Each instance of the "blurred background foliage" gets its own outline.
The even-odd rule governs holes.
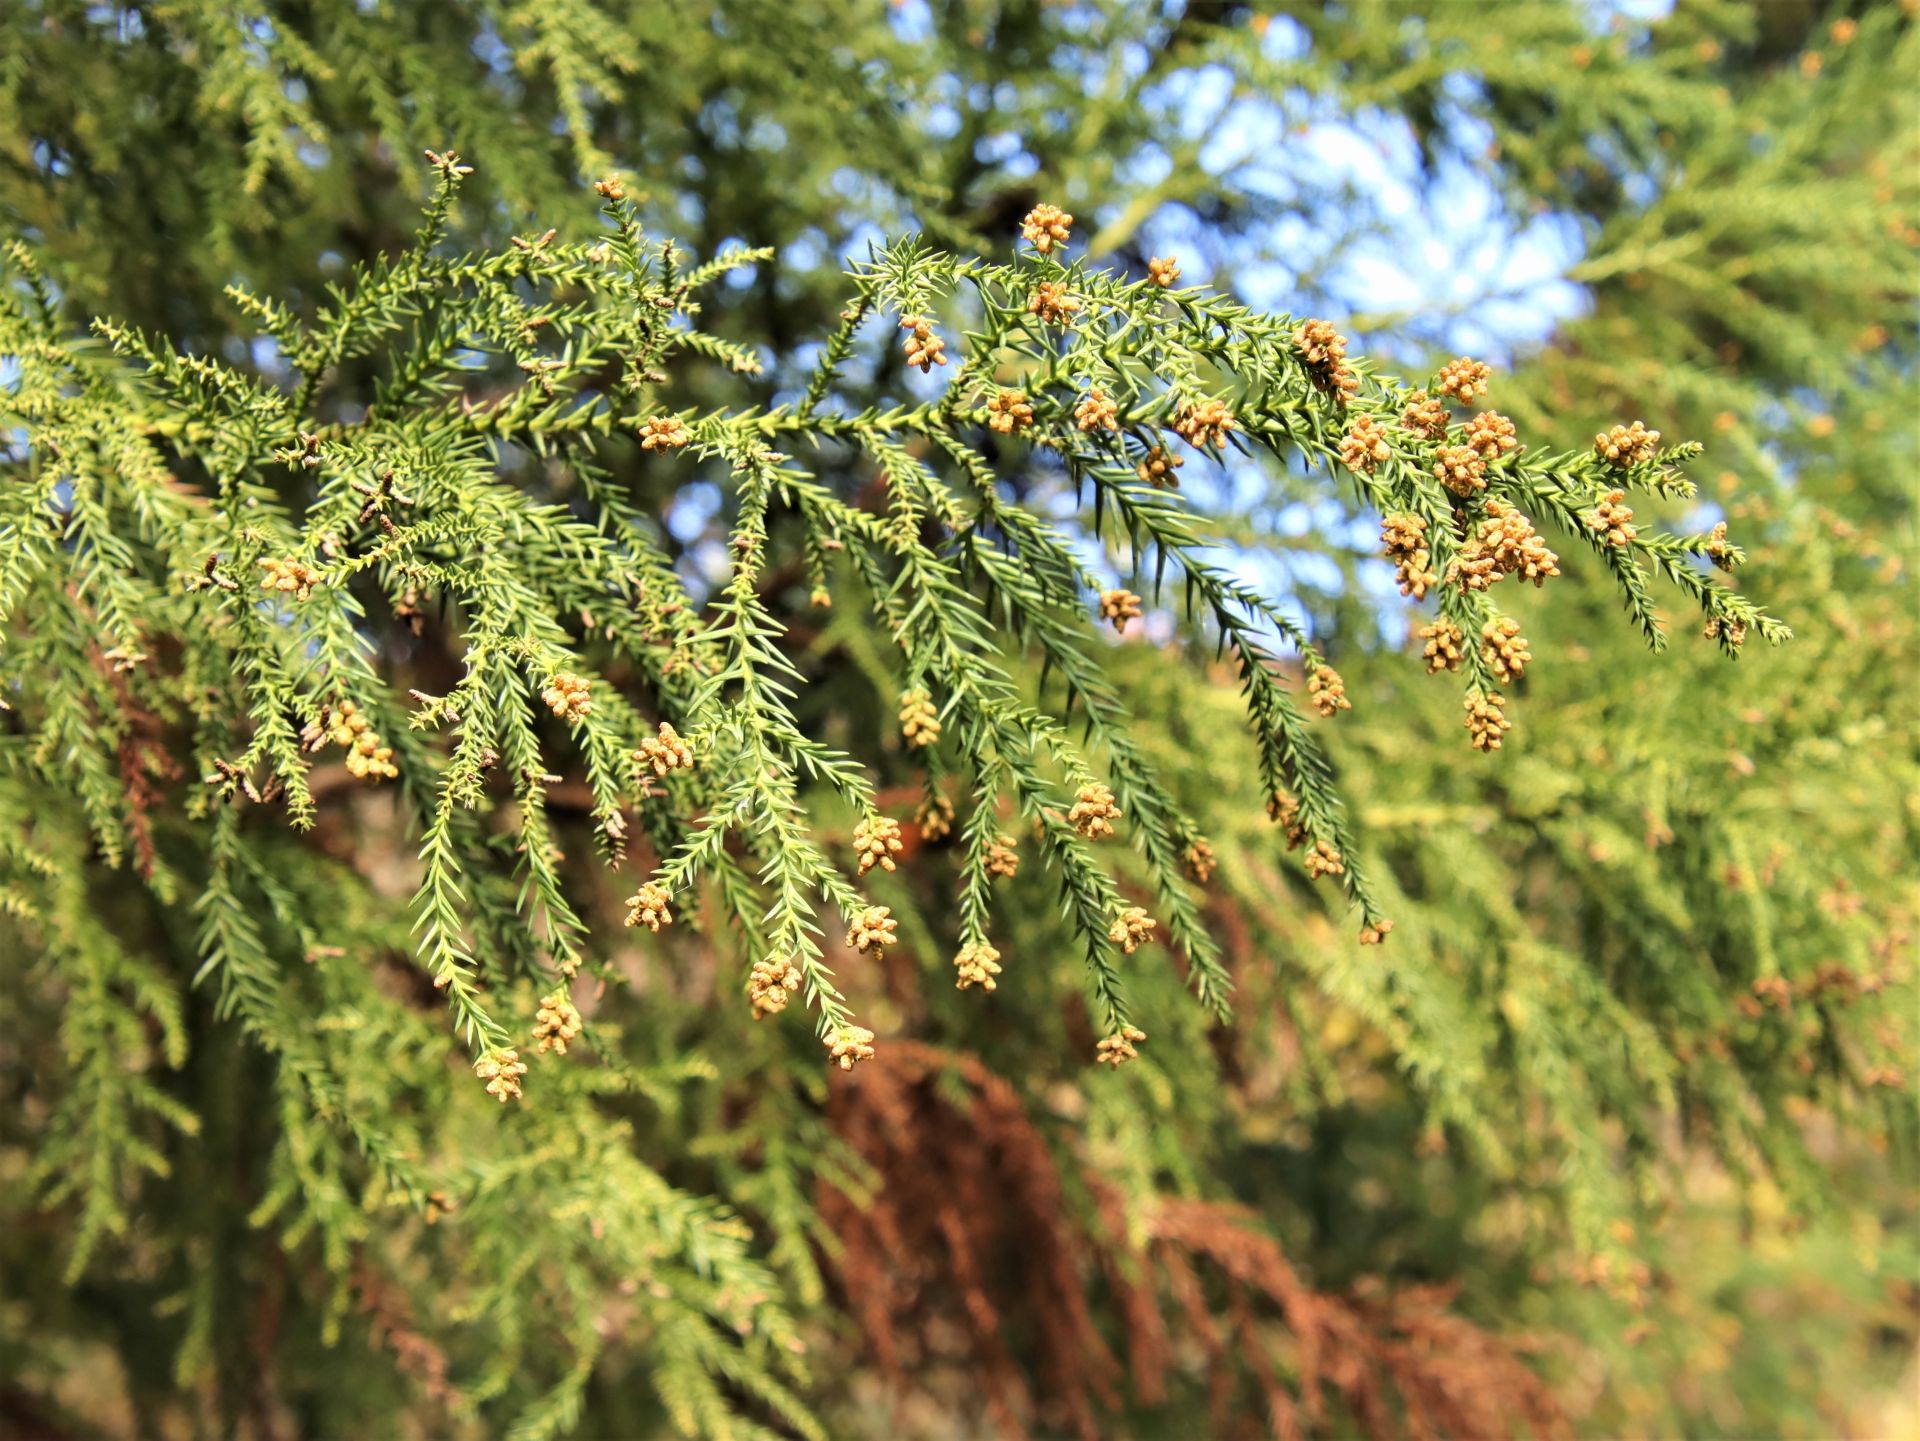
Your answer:
[[[765,351],[760,381],[694,365],[674,377],[687,404],[778,398],[834,322],[843,257],[908,228],[961,252],[1004,253],[1033,202],[1073,209],[1093,258],[1138,274],[1155,253],[1258,304],[1337,319],[1359,345],[1418,371],[1459,351],[1502,363],[1493,398],[1531,445],[1575,447],[1619,416],[1707,442],[1685,527],[1727,518],[1752,555],[1741,584],[1798,638],[1730,665],[1685,629],[1649,657],[1585,557],[1519,610],[1536,653],[1503,751],[1467,752],[1452,687],[1425,683],[1369,518],[1308,473],[1187,475],[1256,580],[1309,622],[1345,675],[1354,712],[1323,726],[1397,929],[1383,950],[1362,950],[1268,825],[1230,680],[1207,645],[1151,614],[1102,658],[1149,747],[1220,853],[1209,913],[1240,988],[1230,1027],[1185,1006],[1177,961],[1156,949],[1137,983],[1154,1043],[1139,1065],[1095,1076],[1076,963],[1044,878],[1024,873],[1002,902],[1007,972],[990,998],[948,984],[954,865],[924,834],[884,887],[908,944],[845,982],[898,1058],[829,1088],[810,1037],[747,1021],[725,927],[638,948],[612,923],[623,881],[574,867],[618,980],[597,1018],[657,1084],[599,1101],[637,1157],[686,1192],[736,1206],[805,1320],[817,1412],[830,1435],[1408,1433],[1420,1408],[1453,1435],[1524,1424],[1604,1436],[1917,1435],[1913,931],[1920,920],[1920,772],[1913,591],[1919,37],[1909,3],[1135,3],[795,0],[331,0],[95,6],[27,0],[0,9],[0,226],[35,245],[75,318],[109,313],[282,378],[286,367],[222,292],[233,281],[311,309],[345,267],[402,245],[418,215],[421,147],[452,145],[479,167],[459,213],[468,239],[493,245],[535,221],[573,235],[599,224],[587,179],[618,168],[655,222],[704,257],[733,241],[777,251],[713,299],[708,320]],[[261,831],[333,914],[385,1017],[369,1046],[475,1193],[433,1232],[379,1212],[350,1166],[334,1182],[370,1215],[358,1255],[329,1258],[262,1212],[277,1133],[267,1061],[194,990],[191,934],[76,844],[71,861],[104,926],[181,990],[183,1047],[133,1033],[127,1055],[199,1120],[125,1200],[134,1222],[64,1285],[77,1208],[37,1185],[44,1121],[61,1088],[59,975],[10,935],[0,1007],[0,1435],[198,1436],[539,1434],[566,1349],[536,1326],[478,1411],[474,1293],[435,1293],[449,1249],[534,1309],[556,1277],[489,1238],[556,1222],[488,1177],[499,1118],[445,1071],[434,1010],[404,960],[412,841],[381,797],[338,788],[309,841]],[[786,596],[811,721],[913,804],[916,774],[871,698],[887,664],[855,616],[822,621]],[[574,1435],[664,1435],[671,1425],[610,1283]],[[697,583],[727,534],[720,492],[687,469],[623,473]],[[848,370],[851,403],[915,393],[884,338]],[[387,639],[395,677],[445,674],[445,636]],[[1045,508],[1059,481],[1007,458],[1006,484]],[[567,499],[567,478],[507,456],[506,478]],[[979,1203],[942,1231],[941,1194]]]

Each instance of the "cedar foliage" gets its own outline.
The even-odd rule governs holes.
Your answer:
[[[1646,36],[1597,37],[1560,6],[1515,6],[1496,35],[1458,9],[1298,16],[1316,43],[1289,59],[1241,12],[937,8],[922,36],[807,7],[718,7],[710,30],[650,8],[263,12],[246,30],[212,7],[8,19],[9,216],[56,287],[12,291],[12,555],[32,599],[9,619],[11,1029],[29,1170],[6,1204],[42,1236],[32,1324],[6,1335],[26,1416],[53,1418],[66,1338],[109,1336],[143,1427],[183,1407],[258,1435],[360,1430],[404,1397],[424,1427],[809,1432],[848,1406],[832,1312],[858,1320],[883,1371],[890,1327],[921,1326],[910,1387],[936,1383],[941,1341],[993,1296],[1056,1372],[983,1358],[1000,1429],[1104,1426],[1108,1399],[1170,1424],[1483,1428],[1432,1400],[1473,1377],[1509,1415],[1555,1424],[1508,1348],[1442,1309],[1427,1280],[1464,1277],[1471,1312],[1506,1324],[1546,1288],[1511,1277],[1568,1241],[1580,1274],[1650,1317],[1689,1292],[1656,1227],[1682,1195],[1683,1157],[1663,1116],[1741,1176],[1760,1222],[1781,1202],[1818,1228],[1845,1173],[1804,1144],[1809,1113],[1911,1157],[1900,930],[1912,914],[1912,820],[1879,776],[1915,755],[1889,659],[1912,654],[1901,567],[1910,375],[1911,212],[1889,109],[1911,29],[1893,6],[1811,35],[1739,7],[1687,7]],[[1535,649],[1497,766],[1462,753],[1457,705],[1375,648],[1349,589],[1289,623],[1192,546],[1195,504],[1136,479],[1132,465],[1173,421],[1211,394],[1271,453],[1270,493],[1450,513],[1372,371],[1354,402],[1396,437],[1386,476],[1328,470],[1353,415],[1314,387],[1290,325],[1148,283],[1137,230],[1160,206],[1191,205],[1221,235],[1256,233],[1274,203],[1190,162],[1202,149],[1151,88],[1207,62],[1255,93],[1401,111],[1441,159],[1459,106],[1491,128],[1510,192],[1589,215],[1592,312],[1495,393],[1529,447],[1491,479],[1546,526],[1563,474],[1597,500],[1602,463],[1563,459],[1618,414],[1711,442],[1702,475],[1737,470],[1765,599],[1801,636],[1763,659],[1627,658],[1607,545],[1528,600],[1442,588],[1469,638],[1489,597],[1514,606]],[[863,1096],[925,1107],[912,1153],[961,1180],[1012,1163],[1067,1247],[1010,1294],[988,1274],[1044,1240],[976,1214],[934,1239],[889,1215],[922,1176],[875,1142]],[[608,156],[704,256],[879,219],[900,236],[851,277],[765,258],[698,304],[678,257],[644,245],[642,198],[588,229]],[[1006,744],[1001,790],[1063,814],[1082,778],[1112,780],[1135,845],[1093,848],[1043,814],[1042,846],[1073,883],[1074,917],[1035,855],[987,906],[986,853],[1004,822],[974,791]],[[719,845],[661,940],[621,946],[619,896],[667,862],[724,779],[760,800],[759,856]],[[575,1054],[539,1056],[507,1114],[445,1063],[459,1022],[484,1062],[519,1049],[569,961],[584,968]],[[798,954],[830,1032],[879,1015],[877,1055],[829,1088],[801,1005],[754,1026],[740,992],[754,964]],[[1160,306],[1155,375],[1108,369],[1135,435],[1101,455],[1071,417],[1115,308]],[[1244,663],[1270,628],[1339,663],[1354,709],[1326,725],[1297,718],[1307,672],[1252,666],[1253,737],[1213,647]],[[1658,1423],[1629,1373],[1668,1385],[1685,1353],[1610,1344],[1619,1321],[1558,1299],[1554,1316],[1613,1354],[1617,1391],[1586,1405],[1608,1434]],[[1117,581],[1153,596],[1157,556],[1186,625],[1172,649],[1086,647],[1090,595]],[[827,971],[807,948],[817,886],[889,905],[901,943]],[[1101,215],[1090,244],[1126,268],[1004,255],[1021,214],[1079,185]],[[1278,780],[1380,910],[1342,920],[1262,815]],[[480,205],[435,198],[424,248],[404,244],[411,150],[452,140],[477,158]],[[1331,1193],[1275,1158],[1361,1149],[1394,1204],[1302,1226]],[[383,787],[304,757],[357,704],[400,774]],[[950,338],[949,405],[903,387],[900,314]],[[628,774],[645,713],[695,736],[691,777]],[[900,869],[836,883],[858,822],[902,819]],[[315,589],[264,610],[233,592],[258,558],[310,567]],[[940,980],[990,921],[1005,965],[990,999]],[[945,708],[938,745],[903,747],[890,717],[916,680]],[[1121,902],[1149,909],[1176,945],[1113,956],[1105,932]],[[1131,1016],[1153,1037],[1116,1075],[1083,1075],[1095,1042]],[[633,85],[632,35],[674,33],[671,93]],[[1435,1183],[1508,1228],[1408,1224]],[[717,494],[722,568],[662,519]],[[1098,565],[1043,511],[1080,472]],[[1067,282],[1076,324],[1023,335],[1039,282]],[[595,678],[577,727],[535,706],[558,674]],[[48,75],[80,72],[116,107],[83,125]],[[1004,438],[976,406],[1026,389],[1035,430]],[[489,692],[465,671],[485,603],[501,627]],[[1800,1415],[1820,1396],[1739,1379],[1742,1403]],[[404,726],[408,689],[453,705],[443,740]],[[643,454],[630,423],[673,415],[692,443]],[[983,139],[1018,133],[1037,178],[981,162]],[[1120,162],[1151,139],[1177,160],[1145,190]],[[1203,830],[1219,872],[1197,890],[1175,872]],[[984,82],[951,137],[927,132],[932,108]],[[1051,64],[1061,45],[1108,77],[1093,96]],[[785,775],[715,764],[774,738]],[[1737,603],[1671,550],[1669,573],[1719,606]],[[1675,474],[1660,509],[1707,542]],[[88,314],[109,314],[120,359],[79,335]],[[974,668],[990,633],[1010,651],[1005,682]],[[273,336],[272,347],[210,359],[225,334]],[[1317,1278],[1290,1294],[1276,1232]],[[1395,918],[1386,946],[1353,949],[1354,926]],[[475,33],[515,68],[478,75]],[[432,452],[384,481],[389,448]]]

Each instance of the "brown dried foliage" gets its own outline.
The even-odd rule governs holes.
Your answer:
[[[1070,1209],[1054,1157],[1011,1086],[972,1057],[896,1040],[873,1062],[834,1082],[829,1111],[834,1128],[874,1168],[882,1184],[868,1208],[823,1186],[820,1213],[841,1242],[840,1279],[875,1362],[897,1384],[955,1321],[964,1335],[993,1435],[1022,1436],[1034,1425],[1092,1436],[1106,1432],[1096,1405],[1117,1408],[1122,1369],[1095,1323],[1088,1296],[1096,1268],[1125,1339],[1125,1375],[1137,1404],[1150,1409],[1167,1403],[1182,1331],[1199,1344],[1213,1435],[1269,1434],[1292,1439],[1344,1431],[1348,1417],[1370,1438],[1564,1437],[1570,1432],[1550,1392],[1511,1345],[1450,1311],[1451,1288],[1367,1289],[1340,1296],[1309,1287],[1248,1210],[1208,1201],[1159,1199],[1131,1226],[1123,1193],[1095,1173],[1085,1175],[1095,1214],[1083,1218]]]

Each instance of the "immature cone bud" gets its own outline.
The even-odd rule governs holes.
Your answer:
[[[1391,459],[1392,449],[1384,430],[1373,416],[1364,413],[1356,418],[1340,445],[1340,456],[1342,464],[1355,473],[1371,474],[1377,466]]]
[[[1156,923],[1142,907],[1127,907],[1119,914],[1110,926],[1109,939],[1120,946],[1126,954],[1133,954],[1138,946],[1149,939],[1156,927]]]
[[[1154,257],[1149,260],[1147,268],[1152,283],[1161,288],[1170,288],[1180,277],[1181,273],[1176,257]]]
[[[499,1052],[484,1056],[474,1064],[475,1074],[487,1081],[486,1092],[493,1095],[504,1105],[509,1098],[521,1098],[522,1092],[518,1077],[527,1073],[527,1066],[519,1060],[515,1049],[504,1049]]]
[[[1022,221],[1021,234],[1042,255],[1050,254],[1056,246],[1064,246],[1069,240],[1073,216],[1050,204],[1039,204],[1029,211]]]
[[[884,952],[885,947],[895,944],[897,939],[896,929],[897,923],[891,916],[889,906],[867,907],[857,914],[847,934],[846,943],[863,954],[870,950],[874,951],[876,956]]]
[[[319,575],[305,564],[289,559],[273,559],[263,558],[257,564],[269,572],[261,584],[261,588],[294,594],[297,601],[304,601],[310,597],[312,587],[319,582]]]
[[[1120,589],[1101,592],[1099,609],[1102,619],[1110,621],[1117,631],[1124,631],[1127,621],[1140,617],[1142,613],[1140,597],[1128,590]]]
[[[1322,840],[1313,842],[1304,859],[1304,864],[1309,876],[1316,879],[1322,876],[1344,874],[1345,868],[1341,853],[1328,842]]]
[[[1437,388],[1442,395],[1450,395],[1466,405],[1478,396],[1486,395],[1491,371],[1486,364],[1460,357],[1442,367],[1437,379]]]
[[[1520,636],[1518,621],[1508,617],[1500,617],[1484,625],[1481,649],[1482,658],[1504,684],[1523,677],[1526,665],[1532,658],[1524,638]]]
[[[1629,426],[1616,425],[1607,432],[1596,434],[1594,445],[1596,454],[1602,459],[1616,466],[1624,468],[1647,463],[1657,455],[1661,432],[1647,430],[1641,421],[1636,420]]]
[[[1058,326],[1070,325],[1074,317],[1082,308],[1081,301],[1069,293],[1065,282],[1048,282],[1037,283],[1028,305],[1028,312],[1036,317],[1042,324]]]
[[[541,999],[533,1032],[542,1054],[551,1049],[561,1055],[566,1055],[569,1043],[579,1035],[583,1028],[583,1020],[564,990],[557,990]]]
[[[754,963],[749,976],[748,995],[754,1019],[782,1011],[790,998],[802,985],[802,973],[791,958],[777,960],[762,960]]]
[[[857,1061],[870,1060],[875,1056],[874,1033],[870,1030],[854,1025],[848,1025],[822,1039],[829,1050],[830,1060],[837,1063],[843,1071],[850,1070]]]
[[[1492,410],[1474,415],[1466,427],[1465,442],[1490,464],[1518,447],[1516,428],[1511,420]]]
[[[594,186],[595,192],[604,198],[617,201],[624,198],[625,194],[621,179],[615,175],[611,175],[596,182]]]
[[[690,437],[682,421],[674,416],[648,418],[640,428],[641,448],[648,451],[672,449],[683,447],[689,443]]]
[[[1425,642],[1423,652],[1429,675],[1443,670],[1457,671],[1463,656],[1462,646],[1465,638],[1463,632],[1448,618],[1441,616],[1417,632],[1418,638]]]
[[[877,864],[889,873],[897,868],[892,856],[903,848],[898,823],[886,817],[875,817],[858,823],[854,833],[855,849],[859,856],[859,873],[864,876]]]
[[[1358,387],[1358,379],[1345,364],[1347,341],[1330,322],[1309,319],[1295,331],[1294,344],[1303,361],[1310,380],[1317,389],[1343,404]]]
[[[1421,441],[1431,441],[1444,438],[1451,423],[1450,415],[1442,401],[1429,396],[1425,390],[1416,390],[1411,395],[1410,402],[1402,411],[1401,420],[1402,426]]]
[[[1172,456],[1161,446],[1152,446],[1136,467],[1136,475],[1140,481],[1158,487],[1179,488],[1179,479],[1173,472],[1185,464],[1183,460]]]
[[[918,365],[925,374],[936,365],[944,366],[948,363],[945,353],[944,341],[933,331],[931,323],[923,317],[911,316],[901,319],[900,325],[911,332],[905,342],[905,355],[908,365]]]
[[[576,724],[591,711],[592,706],[590,698],[591,682],[574,674],[562,672],[555,675],[540,696],[555,715]]]
[[[1610,545],[1622,547],[1632,544],[1638,533],[1632,523],[1633,511],[1624,504],[1625,493],[1619,489],[1607,493],[1588,520],[1589,527],[1603,536]]]
[[[1371,925],[1364,925],[1359,934],[1359,945],[1378,945],[1383,943],[1386,935],[1394,929],[1394,922],[1383,919]]]
[[[910,747],[919,748],[930,746],[936,742],[942,730],[937,709],[928,692],[919,688],[912,688],[900,694],[898,716],[904,737]]]
[[[1343,681],[1336,671],[1325,665],[1317,665],[1309,675],[1307,685],[1310,701],[1324,718],[1330,718],[1339,711],[1351,709],[1351,703],[1347,700]]]
[[[1116,1071],[1123,1062],[1138,1058],[1136,1046],[1147,1038],[1145,1033],[1127,1024],[1119,1032],[1098,1042],[1096,1048],[1096,1063],[1111,1065]]]
[[[1030,425],[1033,418],[1033,411],[1024,391],[1001,389],[987,403],[989,428],[1000,434],[1011,434]]]
[[[1486,751],[1502,748],[1501,734],[1512,727],[1504,715],[1505,699],[1501,693],[1491,691],[1483,694],[1477,693],[1468,695],[1463,703],[1466,714],[1465,726],[1469,730],[1472,747],[1477,750]]]
[[[1118,409],[1116,403],[1106,396],[1100,388],[1095,387],[1075,406],[1074,417],[1078,429],[1083,432],[1092,432],[1097,430],[1114,431],[1118,430]]]
[[[658,933],[662,926],[672,924],[672,918],[669,908],[670,895],[662,885],[650,882],[642,885],[636,893],[625,901],[628,912],[624,923],[628,928],[645,924],[651,932]]]
[[[1417,600],[1424,599],[1429,588],[1439,584],[1439,576],[1431,568],[1431,553],[1424,540],[1426,523],[1422,517],[1410,514],[1397,514],[1383,517],[1381,538],[1386,557],[1395,562],[1397,583],[1402,594]]]
[[[1174,418],[1172,426],[1176,434],[1197,449],[1224,448],[1230,433],[1238,426],[1227,404],[1217,399],[1209,398],[1182,409]]]
[[[1017,875],[1019,864],[1016,838],[1002,834],[995,837],[986,850],[984,861],[985,868],[990,875],[1010,879]]]
[[[1111,837],[1115,832],[1111,822],[1121,816],[1121,811],[1115,802],[1110,789],[1103,783],[1092,783],[1080,789],[1076,802],[1069,810],[1067,820],[1084,839],[1095,840]]]
[[[677,733],[671,724],[661,722],[656,736],[643,738],[638,749],[629,758],[638,771],[651,768],[657,778],[663,778],[671,771],[677,769],[693,769],[695,761],[691,748]]]
[[[956,989],[964,990],[975,984],[990,992],[996,989],[995,977],[1003,971],[999,963],[1000,951],[986,943],[970,944],[962,946],[954,962],[958,975]]]
[[[1204,837],[1194,837],[1184,851],[1181,858],[1183,872],[1198,885],[1206,885],[1217,868],[1216,853]]]

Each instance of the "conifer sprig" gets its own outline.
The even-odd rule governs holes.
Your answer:
[[[1003,798],[1030,822],[1086,952],[1090,988],[1114,1061],[1132,1053],[1124,958],[1163,924],[1203,1004],[1225,1015],[1230,985],[1193,893],[1212,853],[1131,736],[1127,707],[1087,648],[1090,592],[1117,626],[1140,614],[1143,597],[1104,584],[1075,550],[1077,529],[1158,603],[1171,570],[1188,627],[1235,655],[1271,808],[1313,875],[1338,878],[1375,943],[1391,928],[1372,897],[1308,712],[1352,708],[1312,636],[1237,577],[1176,485],[1180,451],[1231,464],[1259,449],[1342,473],[1390,522],[1405,584],[1438,590],[1440,660],[1464,671],[1473,745],[1493,749],[1509,723],[1500,686],[1531,658],[1489,595],[1500,580],[1557,574],[1527,512],[1578,536],[1603,559],[1652,645],[1663,643],[1646,572],[1661,573],[1698,604],[1723,648],[1788,634],[1696,562],[1738,563],[1723,534],[1678,538],[1632,525],[1629,492],[1679,493],[1689,449],[1633,425],[1602,434],[1592,453],[1532,458],[1495,411],[1457,414],[1486,391],[1486,367],[1460,359],[1416,390],[1372,372],[1325,322],[1261,315],[1206,291],[1124,281],[1062,260],[1072,218],[1040,206],[1026,225],[1032,249],[1007,265],[955,258],[907,238],[851,268],[851,298],[799,402],[766,409],[669,413],[656,400],[675,365],[699,357],[750,373],[755,354],[699,329],[698,289],[761,254],[734,252],[688,270],[672,244],[649,241],[616,180],[601,183],[609,232],[590,244],[523,236],[499,254],[451,254],[443,237],[466,165],[430,154],[438,182],[414,246],[359,270],[308,326],[276,302],[235,293],[298,373],[290,393],[105,321],[97,329],[119,358],[63,334],[28,254],[15,246],[0,345],[21,370],[5,414],[28,438],[0,511],[0,605],[42,771],[74,792],[108,855],[122,853],[140,814],[106,760],[129,703],[75,657],[90,649],[192,714],[192,748],[228,834],[241,796],[311,823],[310,754],[337,740],[357,777],[400,781],[421,827],[416,952],[499,1098],[520,1094],[519,1031],[490,993],[520,977],[481,951],[470,881],[493,847],[478,814],[511,798],[525,960],[537,978],[574,975],[594,943],[559,878],[545,800],[570,750],[585,772],[602,853],[618,864],[633,813],[662,862],[629,907],[656,930],[703,876],[716,878],[757,959],[756,1013],[802,986],[829,1052],[845,1066],[872,1052],[829,969],[818,907],[837,911],[857,952],[892,944],[894,921],[832,857],[816,822],[819,786],[856,817],[863,876],[897,831],[857,764],[808,736],[792,705],[805,680],[761,591],[793,517],[815,603],[862,592],[900,657],[930,779],[961,769],[980,812],[964,822],[963,941],[976,958],[989,949],[988,866]],[[731,491],[730,577],[704,607],[664,557],[647,516],[608,481],[603,449],[633,446],[709,470]],[[964,291],[976,323],[937,399],[848,415],[824,407],[867,319],[897,318],[923,371],[949,364],[933,317]],[[432,602],[464,640],[464,675],[445,696],[395,696],[367,634],[371,614],[417,615]],[[275,981],[215,870],[205,954],[234,1003],[265,1029]],[[996,464],[1010,453],[1070,480],[1084,509],[1064,527],[1000,496]],[[575,469],[587,503],[565,510],[499,481],[494,466],[507,445]],[[690,778],[656,794],[634,763],[654,741],[642,707],[685,734]],[[1154,910],[1126,904],[1097,846],[1122,817],[1147,867]],[[885,508],[869,510],[826,478],[852,454],[877,468]],[[348,365],[377,372],[371,407],[343,410],[330,391]],[[1019,675],[1038,657],[1041,703],[1023,697]],[[1046,678],[1066,685],[1060,716],[1045,708]],[[730,836],[754,859],[757,885],[727,851]],[[1063,723],[1079,708],[1087,745]]]

